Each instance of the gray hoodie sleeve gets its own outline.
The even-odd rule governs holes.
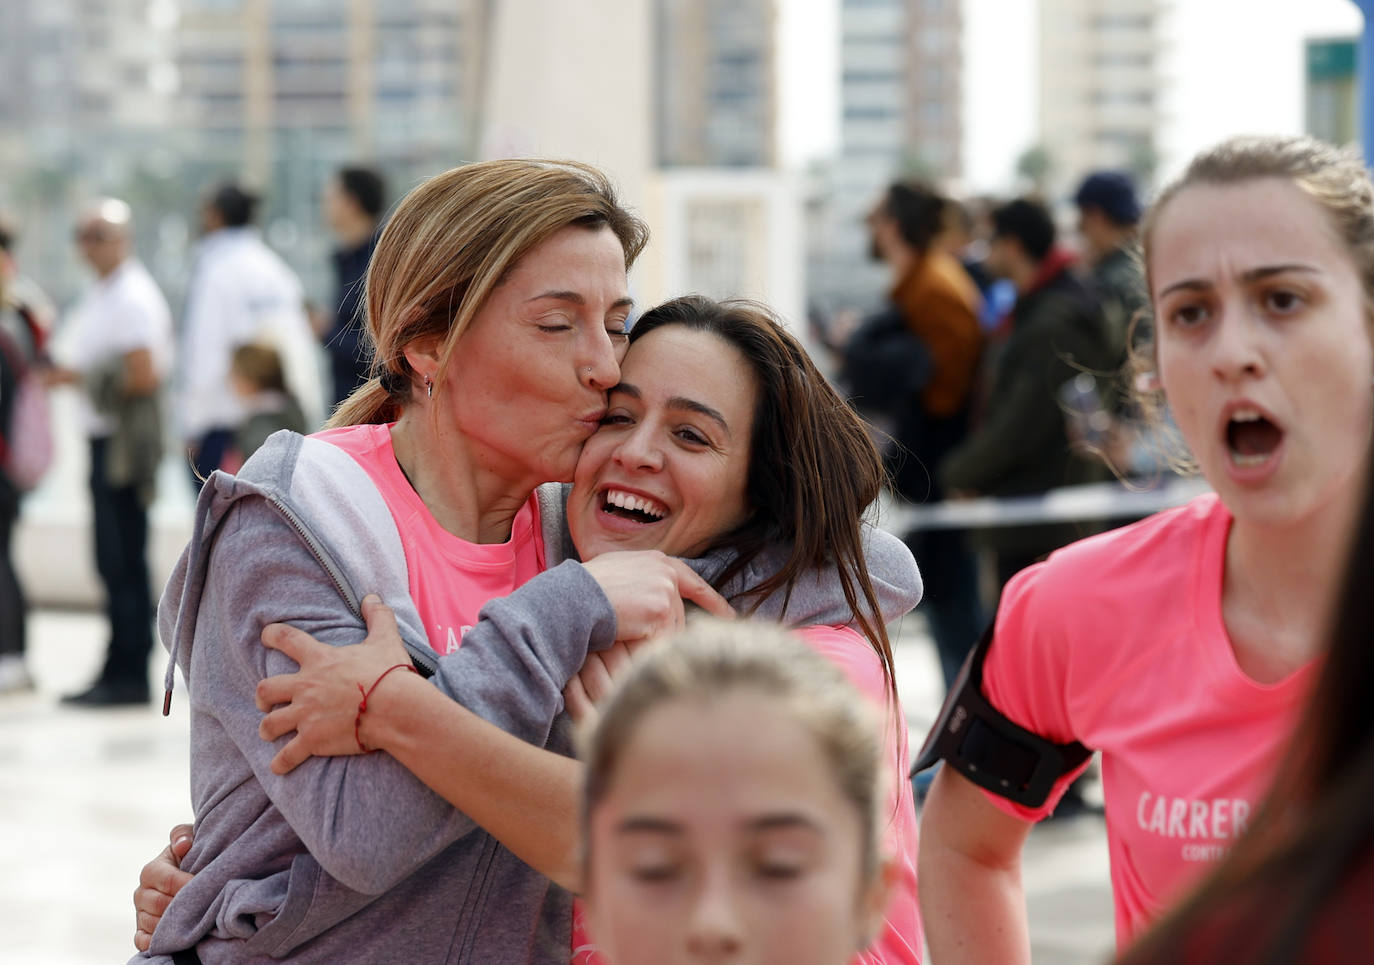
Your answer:
[[[239,808],[223,807],[244,780],[255,780],[325,872],[360,893],[379,894],[476,826],[386,754],[311,758],[286,775],[273,774],[269,763],[288,738],[269,744],[257,736],[261,715],[254,703],[255,685],[265,676],[294,671],[294,661],[260,644],[261,629],[270,622],[288,622],[330,645],[358,643],[366,633],[313,556],[282,517],[260,498],[242,499],[229,513],[213,547],[207,582],[195,618],[195,641],[190,660],[193,778],[200,841],[206,823],[221,823],[207,838],[230,837],[247,832],[258,816],[250,795]]]
[[[923,589],[922,579],[914,557],[904,542],[886,531],[865,523],[862,528],[864,555],[884,623],[890,623],[902,617],[919,603]],[[754,613],[757,617],[778,621],[790,626],[829,625],[848,625],[855,621],[854,615],[843,595],[834,565],[806,572],[798,579],[784,610],[784,593],[777,592],[764,599]],[[777,572],[786,560],[791,547],[777,544],[766,549],[720,591],[728,598],[742,594]],[[716,553],[687,563],[710,582],[723,572],[731,559],[727,553]],[[745,595],[746,608],[753,601]]]
[[[434,679],[440,690],[486,720],[528,741],[543,747],[555,716],[562,710],[562,688],[580,668],[589,650],[605,649],[615,641],[616,615],[601,587],[580,563],[569,560],[533,578],[507,596],[487,603],[457,651],[440,659]]]

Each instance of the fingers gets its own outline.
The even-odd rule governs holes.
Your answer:
[[[261,640],[264,646],[278,651],[289,657],[299,665],[303,664],[314,648],[325,648],[309,634],[287,624],[273,623],[264,627],[261,636]]]
[[[675,567],[678,583],[678,589],[683,599],[690,600],[712,615],[726,619],[733,619],[736,615],[728,602],[703,579],[680,560],[672,558],[669,562]]]
[[[183,871],[177,867],[170,844],[154,859],[142,868],[139,879],[140,891],[149,890],[166,896],[169,901],[192,877],[190,873]],[[136,891],[136,907],[138,903]]]
[[[579,678],[574,676],[565,687],[563,692],[565,703],[565,709],[574,722],[580,724],[594,713],[594,704],[588,696]]]
[[[580,683],[588,699],[593,703],[597,703],[604,699],[609,694],[613,687],[612,675],[602,661],[599,654],[589,654],[578,674],[574,679]]]
[[[182,823],[173,827],[169,833],[171,857],[178,866],[189,850],[193,840],[193,830],[191,825]]]
[[[594,655],[600,659],[605,671],[612,680],[618,680],[631,665],[630,651],[625,643],[618,641],[609,648],[598,652]],[[593,656],[589,654],[588,661]]]
[[[289,704],[297,686],[298,674],[283,674],[265,678],[258,683],[255,690],[255,700],[257,708],[264,713],[279,705]]]
[[[299,714],[293,704],[285,704],[264,715],[259,726],[259,734],[264,741],[271,742],[298,729]]]
[[[362,601],[362,610],[368,633],[366,643],[376,638],[389,639],[399,639],[400,635],[394,612],[390,607],[383,603],[380,597],[375,594],[367,594]]]
[[[303,739],[298,736],[287,743],[274,757],[270,766],[274,774],[283,775],[288,773],[311,756]]]

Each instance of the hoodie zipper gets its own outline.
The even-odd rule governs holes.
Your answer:
[[[316,538],[289,507],[275,495],[267,495],[268,501],[287,521],[306,545],[330,579],[339,594],[355,617],[363,619],[359,601],[354,600],[346,582],[335,563]],[[402,643],[422,676],[428,678],[433,676],[437,670],[437,661],[434,652],[414,646],[403,638]]]

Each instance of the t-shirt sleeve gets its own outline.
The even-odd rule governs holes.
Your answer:
[[[125,293],[111,304],[112,316],[107,320],[111,347],[117,354],[125,354],[142,349],[154,349],[159,337],[156,317],[157,307],[129,292]]]
[[[1029,567],[1011,580],[1004,590],[995,625],[993,641],[984,666],[982,692],[995,708],[1017,725],[1055,743],[1071,743],[1078,740],[1069,710],[1069,670],[1072,636],[1064,618],[1074,612],[1072,593],[1065,592],[1065,584],[1073,582],[1051,561]],[[1045,804],[1038,808],[1025,807],[985,790],[987,797],[1002,811],[1029,821],[1038,821],[1051,814],[1070,784],[1086,768],[1086,763],[1056,780]]]
[[[861,634],[849,627],[809,626],[796,631],[811,648],[838,667],[856,688],[883,713],[884,760],[888,771],[887,796],[880,811],[885,820],[882,846],[895,865],[883,927],[869,948],[851,961],[851,965],[905,965],[919,962],[923,943],[917,899],[917,838],[915,810],[907,775],[909,770],[906,722],[899,703],[894,708],[878,654]]]

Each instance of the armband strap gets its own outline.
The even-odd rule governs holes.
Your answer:
[[[1025,807],[1037,808],[1043,806],[1057,779],[1079,768],[1093,752],[1078,741],[1059,745],[1012,722],[984,697],[981,688],[985,658],[993,639],[993,627],[989,627],[964,663],[913,766],[912,775],[942,760],[978,786]]]

